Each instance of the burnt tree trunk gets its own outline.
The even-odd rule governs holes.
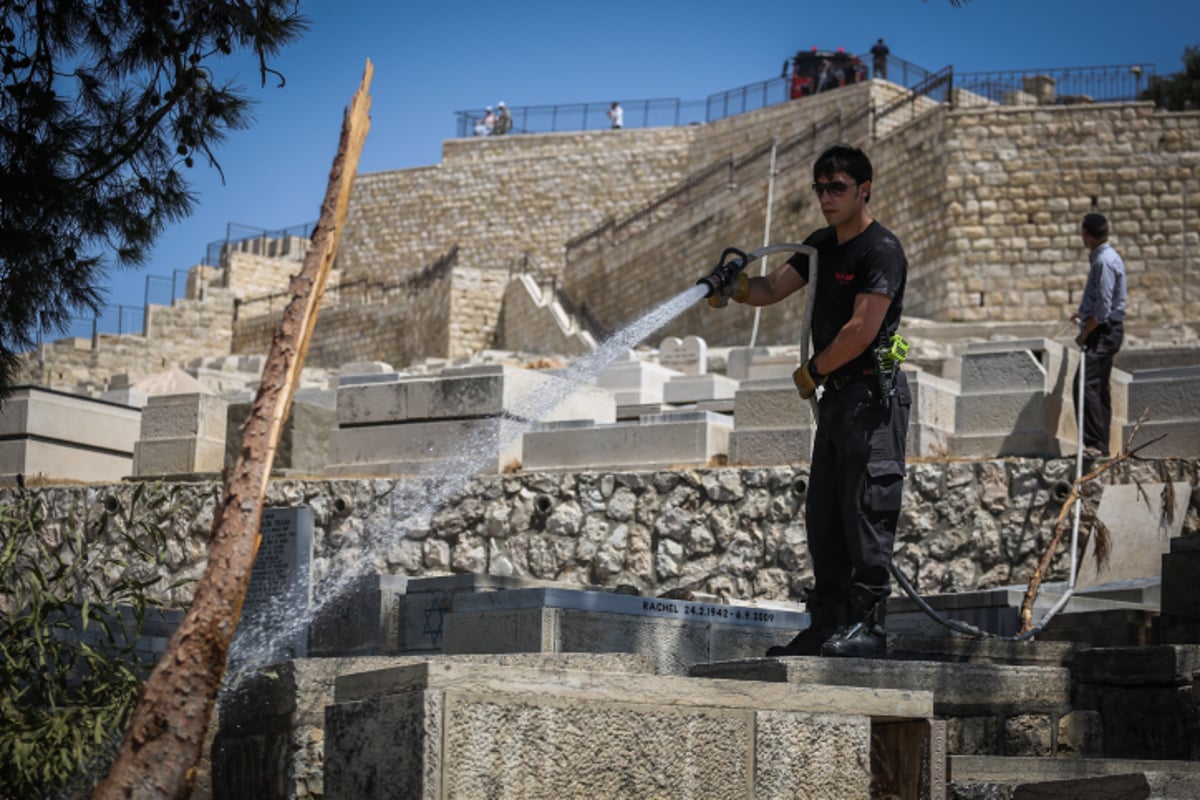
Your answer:
[[[96,787],[92,798],[187,798],[192,790],[206,732],[226,666],[227,655],[238,622],[260,538],[259,527],[265,491],[282,425],[288,414],[336,250],[369,121],[371,64],[368,60],[360,86],[344,116],[341,136],[311,247],[300,273],[291,280],[291,297],[273,341],[253,408],[242,429],[243,440],[237,461],[225,481],[222,501],[216,510],[207,567],[196,587],[191,607],[144,688],[118,756],[106,778]]]

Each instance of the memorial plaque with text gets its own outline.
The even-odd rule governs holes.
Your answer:
[[[268,508],[263,511],[260,531],[262,538],[252,571],[240,622],[234,640],[230,660],[238,664],[263,664],[307,656],[308,621],[312,598],[311,569],[313,554],[313,513],[311,507],[295,508]]]

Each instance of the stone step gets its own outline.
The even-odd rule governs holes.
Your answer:
[[[1200,762],[1094,758],[1033,758],[955,755],[949,758],[950,797],[959,800],[977,800],[1054,798],[1058,800],[1103,800],[1107,798],[1147,798],[1151,800],[1194,800],[1200,797]]]
[[[934,711],[938,716],[1020,715],[1031,714],[1063,715],[1071,710],[1070,671],[1061,667],[1025,666],[874,659],[803,657],[784,657],[696,664],[689,672],[695,677],[739,679],[804,685],[813,684],[932,692]]]

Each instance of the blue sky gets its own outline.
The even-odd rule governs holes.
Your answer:
[[[257,104],[255,126],[232,134],[216,154],[227,177],[223,186],[217,172],[199,163],[190,176],[201,200],[194,215],[166,230],[146,268],[113,274],[107,288],[109,305],[141,306],[148,274],[167,277],[200,261],[208,243],[224,237],[228,223],[275,230],[316,220],[344,113],[369,58],[374,64],[372,124],[360,165],[360,174],[438,163],[443,141],[456,135],[454,112],[504,101],[510,106],[657,98],[702,100],[711,94],[776,77],[786,56],[813,46],[863,53],[882,35],[895,55],[933,71],[951,63],[957,72],[1149,63],[1162,75],[1180,71],[1183,47],[1200,43],[1200,15],[1195,0],[973,0],[958,10],[946,0],[837,0],[813,1],[613,0],[598,3],[459,0],[456,4],[383,0],[306,0],[301,7],[313,25],[307,35],[272,62],[288,79],[285,88],[261,87],[253,60],[234,57],[217,68],[237,78]],[[151,300],[159,301],[166,289],[154,288]]]

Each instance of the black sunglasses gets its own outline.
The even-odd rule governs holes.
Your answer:
[[[858,185],[857,183],[851,184],[839,181],[833,182],[816,182],[812,183],[812,189],[819,198],[822,193],[827,193],[832,197],[842,197],[850,187]]]

